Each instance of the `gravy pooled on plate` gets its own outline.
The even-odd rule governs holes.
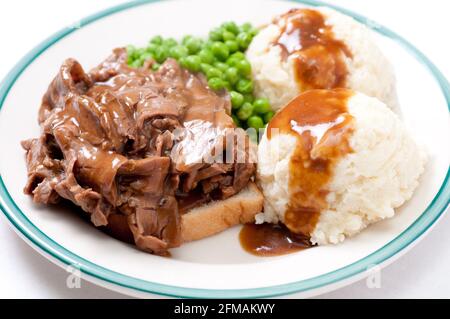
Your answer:
[[[309,241],[309,237],[293,233],[282,224],[273,224],[265,223],[263,224],[248,224],[244,225],[239,235],[241,246],[248,252],[254,255],[261,256],[277,256],[291,253],[311,247],[311,243]]]

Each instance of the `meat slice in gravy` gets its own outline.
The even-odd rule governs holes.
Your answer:
[[[65,61],[43,97],[38,119],[42,129],[39,137],[21,142],[26,154],[28,181],[23,191],[32,196],[36,203],[53,204],[63,199],[71,201],[88,213],[94,225],[105,229],[114,236],[125,241],[133,242],[142,250],[162,255],[167,254],[167,249],[181,245],[180,222],[181,214],[214,199],[224,199],[237,193],[246,186],[255,171],[248,138],[244,131],[235,128],[230,115],[230,102],[227,93],[217,94],[206,86],[204,79],[181,68],[175,60],[168,59],[156,72],[151,71],[149,64],[139,69],[127,67],[127,51],[121,48],[87,74],[78,62],[72,59]],[[225,150],[231,151],[232,161],[216,160]],[[241,138],[245,143],[237,143]]]

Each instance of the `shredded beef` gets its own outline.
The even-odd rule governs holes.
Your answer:
[[[167,254],[167,249],[181,245],[180,223],[181,215],[192,209],[209,201],[230,197],[245,187],[255,171],[248,139],[244,131],[235,128],[230,115],[230,104],[228,95],[215,93],[206,86],[204,79],[181,68],[175,60],[169,59],[155,72],[151,71],[151,60],[139,69],[128,68],[126,50],[117,48],[110,57],[88,73],[73,58],[65,61],[43,97],[38,119],[42,132],[40,137],[21,142],[26,154],[28,181],[23,191],[33,196],[35,203],[54,204],[63,199],[71,201],[88,213],[94,226],[102,227],[114,236],[124,241],[133,242],[142,250],[161,255]],[[219,160],[226,150],[231,151],[231,160]],[[246,141],[243,147],[236,146],[239,139]]]

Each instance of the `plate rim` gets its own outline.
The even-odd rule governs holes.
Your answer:
[[[358,275],[365,271],[371,266],[384,263],[408,247],[425,233],[439,218],[450,204],[450,166],[439,190],[429,205],[422,213],[409,227],[388,243],[371,254],[353,263],[333,271],[318,276],[295,282],[279,285],[246,289],[207,289],[172,286],[144,280],[119,273],[98,265],[75,254],[59,244],[45,234],[28,219],[11,197],[4,183],[0,171],[0,209],[15,229],[24,236],[36,247],[57,260],[67,266],[75,266],[87,275],[108,283],[141,292],[176,297],[205,298],[248,298],[271,297],[309,291],[337,283]],[[0,86],[0,115],[5,100],[16,81],[27,67],[51,46],[81,27],[113,14],[142,5],[159,2],[163,0],[135,0],[111,7],[82,19],[76,27],[67,27],[55,33],[35,47],[20,60],[5,77]],[[349,10],[317,0],[289,0],[298,3],[315,7],[322,6],[331,8],[350,16],[375,31],[395,41],[404,47],[413,57],[424,65],[438,83],[444,96],[450,112],[450,86],[446,78],[440,71],[425,55],[409,42],[391,30],[361,15]]]

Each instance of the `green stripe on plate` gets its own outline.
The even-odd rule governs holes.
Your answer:
[[[83,258],[73,253],[54,241],[33,224],[20,209],[9,194],[0,173],[0,208],[15,229],[41,251],[63,264],[68,265],[77,265],[83,273],[97,279],[122,287],[142,292],[178,297],[203,298],[247,298],[270,297],[308,291],[334,284],[362,273],[372,265],[383,263],[407,247],[424,234],[438,219],[445,211],[450,202],[450,170],[448,170],[446,177],[438,192],[430,204],[417,220],[398,236],[383,247],[359,261],[329,273],[305,280],[282,285],[250,289],[223,290],[198,289],[165,285],[128,276],[112,271]],[[392,31],[365,17],[345,9],[314,0],[293,0],[295,2],[311,6],[323,6],[330,7],[352,17],[377,32],[395,41],[401,45],[427,68],[439,85],[450,109],[450,85],[443,75],[427,57],[407,41]],[[17,63],[2,82],[0,88],[0,117],[1,110],[10,90],[25,69],[47,49],[72,32],[76,32],[77,28],[65,28],[51,36],[31,51]],[[142,5],[160,1],[158,0],[141,0],[126,3],[107,9],[83,19],[79,22],[81,27],[113,14]]]

